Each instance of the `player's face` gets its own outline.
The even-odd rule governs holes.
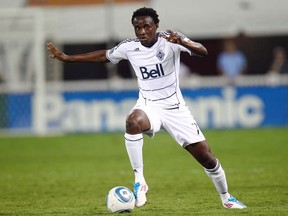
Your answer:
[[[136,36],[140,41],[143,46],[150,47],[157,41],[156,32],[158,27],[159,26],[155,24],[153,20],[150,16],[139,16],[134,18],[133,23],[135,34]]]

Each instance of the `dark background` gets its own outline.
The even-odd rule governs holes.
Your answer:
[[[247,56],[248,66],[247,74],[265,74],[269,69],[272,59],[273,48],[277,46],[281,46],[288,50],[288,36],[271,36],[251,37],[243,35],[239,35],[238,37],[234,38],[240,51],[241,51]],[[217,57],[222,50],[222,44],[224,39],[220,39],[192,39],[203,44],[207,49],[209,54],[206,58],[191,57],[186,53],[181,54],[182,62],[188,66],[194,74],[205,76],[217,75],[216,63]],[[75,80],[108,79],[108,73],[107,64],[91,63],[64,63],[64,69],[63,80]],[[103,49],[109,49],[105,43],[101,43],[97,44],[64,44],[64,52],[68,54],[75,54],[93,51]],[[117,73],[121,78],[130,78],[133,76],[128,61],[122,61],[116,65]],[[115,42],[116,45],[119,42]]]

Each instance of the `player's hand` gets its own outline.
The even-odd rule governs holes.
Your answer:
[[[60,60],[61,61],[68,61],[68,56],[55,47],[55,46],[52,42],[48,42],[47,44],[47,48],[50,53],[50,57],[56,59]]]
[[[167,31],[169,34],[169,36],[167,36],[163,35],[163,39],[164,38],[168,41],[172,43],[182,44],[180,43],[182,43],[182,39],[180,35],[175,32],[171,30],[167,30]]]

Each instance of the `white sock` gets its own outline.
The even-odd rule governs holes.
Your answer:
[[[145,180],[143,172],[143,157],[142,153],[143,141],[143,135],[141,134],[137,134],[133,135],[125,133],[124,138],[125,136],[125,144],[126,148],[130,161],[132,167],[135,175],[135,182],[138,182],[145,183]]]
[[[221,165],[217,159],[217,162],[216,167],[212,169],[208,169],[204,168],[204,169],[207,174],[211,179],[217,191],[219,192],[222,202],[225,202],[230,196],[230,194],[228,192],[228,187],[225,173]]]

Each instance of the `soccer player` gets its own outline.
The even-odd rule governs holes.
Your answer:
[[[213,155],[205,138],[185,103],[179,88],[179,84],[180,52],[186,52],[193,56],[205,56],[208,54],[206,48],[201,44],[191,40],[179,32],[175,32],[170,30],[158,32],[159,22],[158,14],[154,9],[144,7],[137,10],[133,13],[131,21],[135,32],[136,37],[125,40],[110,50],[100,50],[88,53],[73,55],[67,55],[60,51],[50,42],[46,45],[52,56],[50,57],[63,61],[69,62],[73,61],[84,62],[111,62],[115,64],[124,59],[128,59],[133,68],[138,81],[139,91],[139,97],[136,104],[130,112],[126,120],[125,144],[132,167],[135,175],[134,192],[137,207],[143,206],[147,202],[146,195],[148,188],[143,172],[143,159],[142,155],[143,139],[143,133],[151,137],[163,127],[174,139],[177,143],[185,149],[203,166],[206,173],[212,180],[220,196],[222,203],[225,208],[234,208],[241,209],[247,207],[229,194],[225,173],[218,159]]]

